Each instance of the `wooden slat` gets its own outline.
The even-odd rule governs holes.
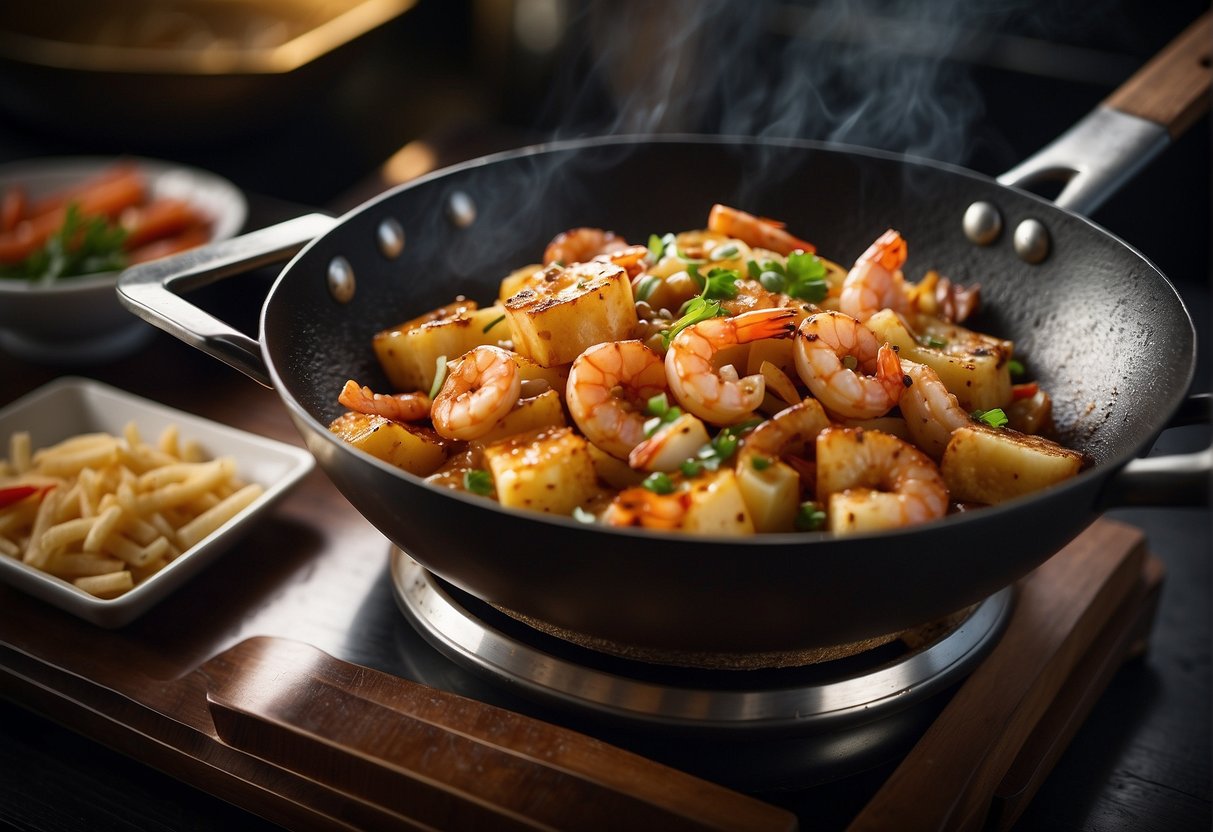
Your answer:
[[[793,814],[567,729],[335,659],[310,646],[281,639],[251,639],[211,661],[202,669],[210,680],[209,701],[219,737],[229,745],[376,806],[413,825],[440,828],[542,829],[791,830],[798,826]]]
[[[1173,138],[1184,132],[1209,109],[1210,85],[1213,72],[1210,67],[1210,54],[1213,49],[1213,12],[1209,12],[1197,20],[1164,50],[1151,60],[1105,100],[1105,106],[1157,123],[1167,128]]]
[[[1023,581],[1006,631],[989,655],[960,688],[925,734],[849,827],[854,832],[965,829],[984,822],[993,792],[1081,659],[1111,617],[1138,584],[1144,560],[1144,540],[1139,531],[1119,523],[1102,521]]]

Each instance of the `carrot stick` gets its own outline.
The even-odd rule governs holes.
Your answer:
[[[174,236],[159,239],[130,251],[128,258],[131,265],[161,258],[205,244],[210,240],[211,233],[209,227],[205,225],[195,225]]]
[[[163,198],[124,211],[120,220],[121,225],[127,230],[127,236],[124,241],[124,247],[129,251],[137,249],[160,238],[170,237],[181,233],[194,225],[205,221],[188,202],[179,199]]]
[[[13,186],[4,193],[3,199],[0,203],[0,232],[12,231],[20,221],[25,217],[28,206],[28,197],[24,189],[19,186]]]
[[[67,206],[63,205],[20,222],[12,231],[0,233],[0,263],[16,263],[22,261],[40,248],[55,231],[62,227],[66,217]],[[78,206],[81,216],[86,217],[98,215],[113,219],[125,209],[141,201],[144,194],[144,183],[140,177],[121,177],[89,188],[79,193],[73,200]]]
[[[143,181],[142,176],[134,165],[124,163],[114,165],[91,177],[34,201],[29,210],[29,216],[36,216],[56,210],[65,208],[68,203],[74,201],[78,202],[87,194],[98,189],[102,189],[119,180],[134,180]]]

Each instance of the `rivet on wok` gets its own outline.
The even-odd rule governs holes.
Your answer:
[[[1021,222],[1014,231],[1013,244],[1014,249],[1020,258],[1029,264],[1037,264],[1043,261],[1050,253],[1051,241],[1048,231],[1042,223],[1034,219],[1028,219]]]
[[[354,298],[355,287],[355,280],[353,270],[349,263],[344,257],[339,256],[330,261],[327,274],[327,283],[330,294],[337,302],[345,304]]]
[[[386,257],[393,260],[400,256],[403,250],[405,242],[404,232],[399,222],[393,218],[387,218],[380,223],[377,229],[377,239],[380,251]]]
[[[979,201],[970,205],[963,216],[963,225],[964,233],[971,242],[977,245],[984,246],[989,245],[999,238],[1003,226],[1001,214],[991,202]]]
[[[448,220],[458,228],[467,228],[476,220],[476,208],[470,196],[460,190],[450,195],[446,209]]]

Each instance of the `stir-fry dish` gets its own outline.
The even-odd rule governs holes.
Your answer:
[[[704,229],[654,235],[638,246],[605,229],[576,228],[555,236],[538,262],[505,276],[496,303],[483,307],[463,298],[374,336],[372,345],[394,391],[375,391],[351,379],[338,394],[345,411],[330,430],[362,450],[437,484],[497,500],[505,506],[566,515],[585,523],[722,535],[825,530],[840,536],[926,523],[956,511],[1007,501],[1073,477],[1086,464],[1085,456],[1052,441],[1051,398],[1026,376],[1011,342],[961,326],[979,305],[980,288],[959,286],[932,269],[916,282],[906,280],[907,240],[888,229],[845,270],[778,222],[716,204]]]

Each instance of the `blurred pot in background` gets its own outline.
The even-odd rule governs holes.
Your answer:
[[[104,0],[90,4],[65,0],[42,0],[0,5],[0,109],[12,118],[52,131],[81,132],[103,141],[138,136],[141,141],[203,142],[243,134],[282,117],[305,102],[308,92],[339,75],[356,58],[363,37],[409,10],[417,0]]]

